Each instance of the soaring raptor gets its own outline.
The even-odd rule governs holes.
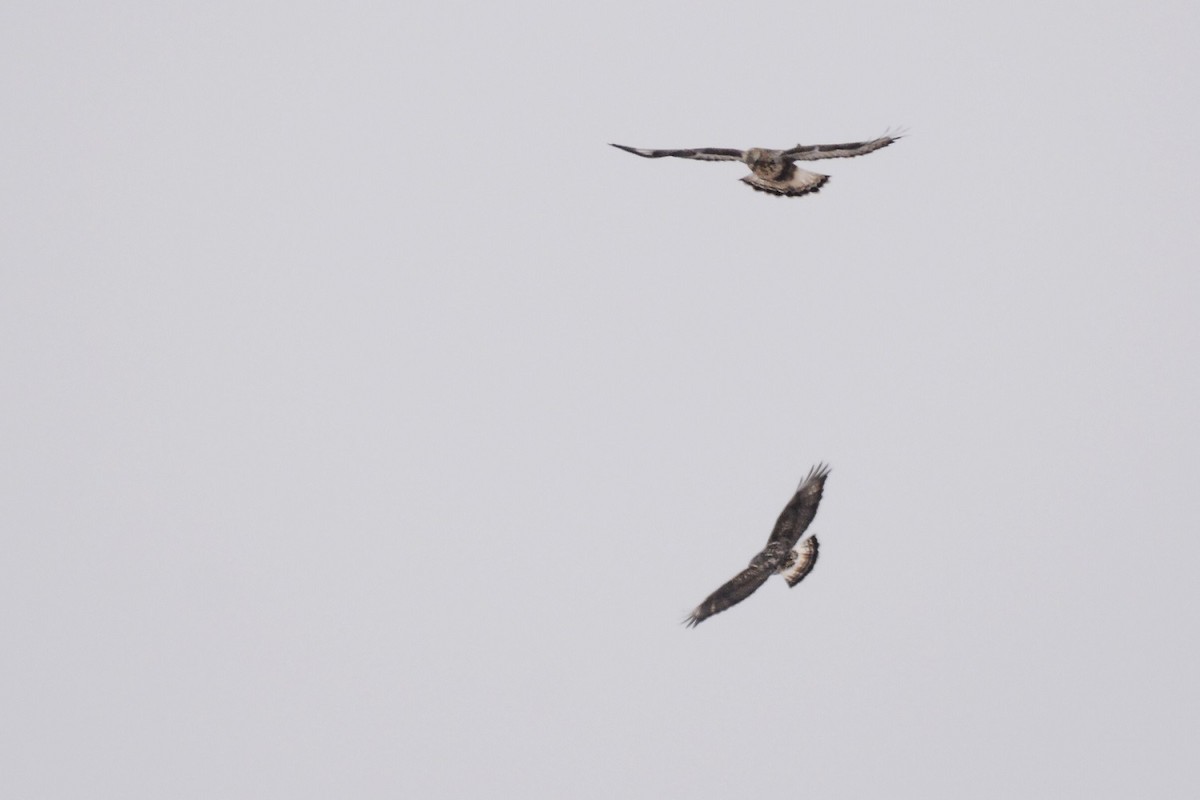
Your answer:
[[[867,154],[888,146],[903,136],[902,132],[862,142],[821,145],[800,145],[784,150],[753,148],[746,150],[723,148],[676,149],[658,150],[637,148],[616,144],[612,146],[646,158],[678,157],[706,161],[743,161],[753,173],[740,179],[756,190],[782,196],[798,196],[819,191],[829,179],[828,175],[808,171],[797,166],[794,162],[838,158],[848,158]]]
[[[738,603],[750,596],[775,572],[782,574],[789,587],[793,587],[812,571],[817,559],[819,545],[815,535],[797,544],[816,515],[823,491],[825,481],[830,469],[827,465],[820,464],[811,470],[779,517],[764,549],[752,559],[748,567],[714,592],[699,605],[684,622],[689,627],[693,627],[705,619]]]

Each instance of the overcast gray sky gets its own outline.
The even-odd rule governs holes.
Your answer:
[[[1199,497],[1200,161],[1194,141],[1200,92],[1200,7],[1195,3],[645,3],[60,3],[11,0],[0,6],[0,529],[0,624],[5,643],[0,698],[0,796],[19,798],[692,798],[1193,798],[1200,792]],[[821,459],[834,465],[816,523],[822,563],[796,590],[774,578],[751,599],[689,631],[679,621],[760,549],[796,482]],[[782,146],[865,139],[904,125],[912,135],[866,158],[820,163],[834,177],[818,195],[783,200],[747,190],[741,165],[639,159],[608,147]]]

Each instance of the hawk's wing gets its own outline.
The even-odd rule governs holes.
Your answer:
[[[801,483],[793,496],[779,517],[767,544],[782,542],[788,551],[794,547],[810,524],[815,516],[822,496],[824,483],[830,470],[828,465],[820,464],[815,466]]]
[[[706,618],[729,608],[750,596],[767,580],[774,570],[774,565],[757,560],[714,592],[697,607],[684,622],[688,627],[694,627]]]
[[[783,174],[777,178],[771,179],[754,174],[743,177],[742,181],[757,190],[781,196],[797,196],[817,192],[829,179],[828,175],[811,172],[797,167],[793,164],[788,164],[789,169],[785,170]]]
[[[800,543],[796,549],[796,559],[794,565],[780,572],[790,587],[794,587],[810,573],[815,565],[819,552],[819,544],[815,535]]]
[[[802,161],[839,158],[848,158],[867,154],[887,146],[903,137],[901,133],[894,136],[886,135],[870,141],[838,144],[816,145],[798,145],[790,149],[783,151],[784,156],[794,160]]]
[[[676,157],[709,161],[741,161],[743,157],[743,151],[737,149],[721,148],[675,149],[658,150],[637,148],[616,144],[610,144],[617,148],[647,158]]]

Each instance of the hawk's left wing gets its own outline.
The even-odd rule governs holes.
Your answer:
[[[822,497],[824,484],[830,469],[829,465],[819,464],[811,470],[807,477],[801,482],[794,495],[779,517],[768,543],[783,542],[788,550],[794,547],[811,523],[815,516]]]
[[[667,149],[658,150],[637,148],[610,143],[614,147],[647,158],[676,157],[708,161],[741,161],[743,157],[743,150],[724,148]]]
[[[800,161],[855,157],[873,152],[889,145],[902,138],[902,133],[894,136],[886,135],[870,141],[838,144],[818,145],[798,145],[790,149],[783,151],[784,156],[794,160]]]

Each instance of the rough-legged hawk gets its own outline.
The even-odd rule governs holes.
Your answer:
[[[693,627],[705,619],[738,603],[750,596],[776,571],[783,576],[790,587],[794,587],[811,572],[817,560],[819,545],[815,535],[797,544],[816,515],[823,491],[823,486],[831,468],[821,463],[811,470],[779,517],[765,548],[752,559],[748,567],[713,593],[698,606],[684,622],[689,627]]]
[[[860,156],[881,149],[902,138],[902,132],[862,142],[822,145],[800,145],[784,150],[753,148],[746,150],[723,148],[677,149],[657,150],[637,148],[616,144],[612,146],[646,158],[676,157],[707,161],[743,161],[753,173],[740,179],[756,190],[782,196],[798,196],[819,191],[829,179],[828,175],[807,171],[796,166],[795,162]]]

